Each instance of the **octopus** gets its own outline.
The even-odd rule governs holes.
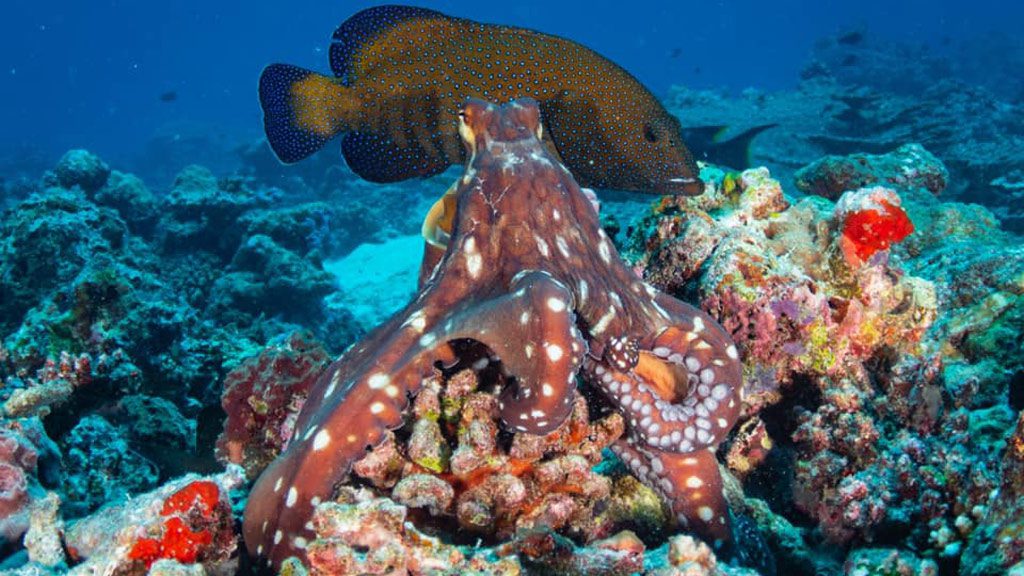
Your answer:
[[[291,555],[301,558],[313,536],[312,513],[348,476],[352,465],[385,439],[386,431],[402,427],[406,408],[434,367],[456,365],[465,351],[483,347],[487,353],[471,358],[474,370],[499,369],[503,383],[499,404],[502,425],[516,432],[543,435],[555,430],[570,414],[579,384],[598,390],[620,411],[629,426],[613,449],[628,469],[661,496],[680,524],[721,547],[731,541],[730,521],[714,450],[736,423],[741,405],[741,367],[736,348],[725,331],[709,315],[646,284],[624,262],[601,227],[595,207],[570,174],[544,146],[539,105],[522,98],[501,106],[471,99],[458,111],[459,131],[469,158],[464,173],[429,213],[423,229],[427,242],[420,290],[414,300],[331,364],[313,387],[298,416],[292,440],[282,454],[261,474],[250,494],[242,526],[246,547],[262,567],[273,569]]]

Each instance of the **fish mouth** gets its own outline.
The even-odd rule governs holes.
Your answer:
[[[702,194],[704,190],[704,183],[700,178],[692,177],[675,177],[660,182],[655,185],[655,191],[660,194],[671,195],[675,195],[694,196]]]

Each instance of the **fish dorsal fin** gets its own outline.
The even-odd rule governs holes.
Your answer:
[[[385,5],[370,8],[360,11],[341,24],[333,34],[330,50],[330,63],[333,73],[342,80],[342,84],[349,85],[353,80],[351,66],[354,55],[358,52],[377,35],[401,22],[417,18],[447,17],[433,10],[418,7],[395,5]]]

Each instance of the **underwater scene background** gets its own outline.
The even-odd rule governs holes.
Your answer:
[[[631,2],[420,3],[439,14],[362,2],[82,2],[9,0],[0,30],[0,574],[563,574],[1024,575],[1024,37],[1021,7],[1004,2]],[[469,74],[471,48],[485,59],[509,57],[511,77]],[[477,27],[451,17],[512,28]]]

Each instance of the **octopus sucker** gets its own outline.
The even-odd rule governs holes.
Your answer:
[[[723,329],[706,313],[640,283],[601,229],[594,204],[540,140],[540,111],[537,102],[526,99],[500,107],[477,100],[467,101],[458,117],[469,160],[465,175],[445,195],[424,226],[426,251],[418,296],[328,368],[313,387],[297,419],[293,440],[255,483],[246,509],[243,527],[247,551],[274,570],[290,555],[304,560],[305,545],[314,535],[308,526],[316,503],[329,500],[356,461],[404,423],[409,402],[438,367],[494,371],[500,386],[499,412],[505,428],[540,435],[554,430],[571,414],[578,381],[605,395],[629,425],[614,450],[638,478],[657,492],[680,522],[715,544],[730,541],[728,511],[721,493],[721,479],[712,448],[728,434],[740,413],[741,370],[735,347]]]

